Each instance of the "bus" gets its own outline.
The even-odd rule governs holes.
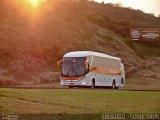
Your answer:
[[[77,51],[73,52],[70,52],[64,55],[62,60],[61,60],[57,62],[57,66],[61,68],[61,74],[60,79],[62,87],[63,86],[68,86],[69,88],[80,87],[89,87],[93,88],[98,87],[112,87],[113,89],[117,89],[125,85],[125,72],[123,63],[121,63],[121,59],[117,57],[110,56],[103,53],[88,51]]]

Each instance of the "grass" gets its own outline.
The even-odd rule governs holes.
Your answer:
[[[46,90],[38,89],[34,90],[32,89],[28,90],[22,89],[2,89],[1,87],[0,92],[0,114],[93,114],[114,113],[160,113],[160,92],[140,92],[122,91],[100,90]]]
[[[28,87],[41,88],[69,88],[67,87],[62,87],[60,83],[60,79],[59,82],[45,83],[36,84],[32,84],[24,86],[24,87]],[[22,87],[23,87],[23,86],[22,85]]]

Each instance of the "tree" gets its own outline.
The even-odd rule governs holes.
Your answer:
[[[115,7],[119,7],[122,8],[123,6],[123,4],[121,3],[115,3],[114,5]]]
[[[101,3],[103,6],[105,4],[103,0]]]
[[[155,16],[154,13],[148,13],[152,16]]]

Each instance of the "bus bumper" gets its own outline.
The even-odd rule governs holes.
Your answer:
[[[92,86],[87,82],[86,82],[83,80],[73,80],[75,81],[71,80],[61,80],[61,85],[64,86]]]

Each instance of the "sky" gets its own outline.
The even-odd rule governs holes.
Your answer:
[[[122,5],[126,7],[130,7],[132,8],[141,10],[147,13],[153,13],[157,16],[160,15],[160,0],[96,0],[94,1],[100,2],[104,1],[106,3],[121,3],[124,4]]]

